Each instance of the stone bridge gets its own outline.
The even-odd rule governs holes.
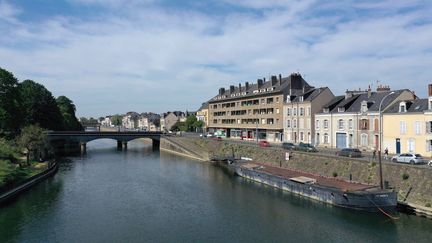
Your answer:
[[[127,131],[116,132],[108,131],[110,132],[93,131],[89,132],[89,131],[53,131],[48,133],[48,140],[51,142],[59,142],[61,141],[66,142],[79,143],[82,153],[86,153],[86,146],[87,142],[98,139],[110,139],[117,140],[117,147],[119,150],[123,150],[127,149],[127,143],[132,140],[140,138],[147,138],[152,139],[153,150],[154,149],[158,150],[160,146],[160,139],[163,134],[162,132],[146,132],[142,131],[134,132],[136,131],[131,132]]]

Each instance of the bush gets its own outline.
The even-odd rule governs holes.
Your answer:
[[[427,207],[431,207],[431,203],[426,203],[425,206]]]
[[[376,162],[372,161],[374,162],[371,162],[371,166],[374,167],[376,166]]]
[[[333,177],[337,177],[338,175],[338,173],[337,172],[333,172],[332,176],[333,174]]]
[[[402,175],[402,179],[405,180],[407,180],[409,178],[409,174],[408,174],[404,172]]]

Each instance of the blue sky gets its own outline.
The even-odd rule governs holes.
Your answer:
[[[78,116],[100,116],[131,111],[142,112],[146,111],[161,112],[172,110],[194,110],[217,93],[219,88],[281,73],[284,77],[299,70],[309,83],[317,87],[328,85],[337,96],[347,89],[367,88],[370,84],[374,89],[377,80],[396,89],[408,88],[413,90],[421,97],[426,97],[427,84],[432,80],[432,1],[402,0],[365,1],[313,0],[210,0],[206,1],[130,0],[0,0],[0,66],[13,72],[19,80],[32,79],[45,85],[55,96],[66,95],[76,103]]]

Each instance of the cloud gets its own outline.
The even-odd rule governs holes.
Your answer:
[[[432,74],[427,66],[432,60],[432,24],[426,12],[431,9],[430,4],[398,2],[391,6],[393,11],[382,13],[382,6],[369,2],[357,5],[355,1],[340,5],[338,1],[272,1],[225,1],[224,6],[228,8],[239,6],[244,9],[209,13],[201,9],[169,7],[150,1],[118,14],[114,11],[102,11],[90,16],[59,14],[32,22],[21,20],[14,24],[9,23],[3,27],[8,34],[0,36],[0,66],[13,72],[21,79],[29,78],[43,83],[56,95],[66,95],[74,100],[80,115],[97,116],[130,111],[152,111],[161,112],[174,109],[191,110],[198,108],[200,104],[214,96],[219,88],[281,73],[285,76],[297,70],[304,74],[311,84],[317,86],[329,86],[336,95],[347,89],[364,87],[379,80],[396,88],[407,88],[416,87],[418,96],[426,96],[426,85]],[[97,0],[70,0],[76,7],[99,5],[103,2]],[[120,0],[110,0],[106,5],[114,9],[125,2]],[[219,2],[215,7],[209,1],[206,8],[221,7]]]
[[[21,12],[18,8],[12,5],[6,1],[5,0],[1,0],[0,3],[0,20],[6,21],[9,22],[15,22],[16,20],[16,16],[18,16]]]

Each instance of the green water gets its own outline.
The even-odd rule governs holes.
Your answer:
[[[414,216],[400,215],[400,220],[394,221],[382,215],[358,212],[334,207],[304,199],[285,192],[232,176],[207,163],[198,162],[164,153],[154,152],[147,146],[138,141],[129,143],[127,152],[116,151],[116,141],[106,140],[98,140],[88,144],[88,151],[86,156],[64,159],[58,173],[52,178],[39,184],[10,204],[0,209],[0,242],[413,242],[432,242],[432,220]]]

